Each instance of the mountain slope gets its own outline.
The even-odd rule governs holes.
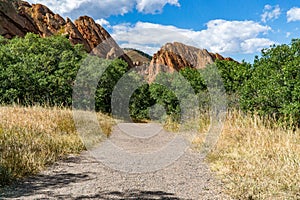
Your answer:
[[[129,56],[129,57],[133,62],[135,66],[139,66],[145,64],[149,64],[151,61],[152,57],[149,55],[139,50],[134,49],[130,48],[125,48],[123,49],[125,53],[125,54]]]

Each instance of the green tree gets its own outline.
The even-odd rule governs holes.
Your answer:
[[[300,125],[300,48],[300,39],[293,39],[290,45],[282,44],[284,45],[275,45],[267,49],[262,50],[262,54],[261,58],[256,57],[253,66],[253,72],[251,77],[245,84],[241,91],[241,105],[244,110],[256,111],[260,114],[265,115],[274,115],[280,120],[292,122],[293,125]]]
[[[149,84],[144,84],[134,92],[130,100],[130,114],[133,119],[137,121],[141,120],[150,119],[149,113],[150,115],[150,109],[155,103],[155,99],[154,99],[151,97],[150,88]]]
[[[193,112],[198,108],[197,96],[197,92],[196,92],[206,87],[203,84],[202,79],[200,75],[197,70],[193,70],[186,69],[182,72],[178,73],[177,72],[173,73],[160,73],[156,78],[155,82],[150,85],[150,92],[151,96],[156,102],[158,104],[164,107],[166,114],[171,116],[175,121],[182,119]],[[190,112],[189,114],[185,112]]]
[[[239,91],[239,89],[243,86],[244,82],[250,78],[252,72],[252,68],[251,64],[245,62],[239,63],[234,61],[220,60],[216,60],[215,64],[218,70],[223,82],[225,88],[227,93],[229,94],[233,94]]]
[[[30,33],[23,38],[15,38],[11,40],[6,40],[0,37],[0,78],[1,82],[0,91],[0,103],[20,103],[24,105],[42,104],[57,105],[70,105],[72,97],[72,85],[80,66],[80,62],[86,55],[86,54],[81,45],[72,46],[67,38],[60,36],[54,36],[46,38],[41,38],[37,35]]]
[[[181,69],[179,72],[190,84],[192,88],[193,88],[195,93],[199,93],[199,92],[207,90],[207,87],[200,70],[195,69],[193,68],[188,67]]]
[[[231,108],[239,108],[239,98],[240,100],[239,93],[240,89],[241,89],[247,80],[251,77],[252,71],[252,65],[249,63],[244,62],[244,61],[240,63],[239,62],[223,60],[216,60],[215,64],[217,68],[222,79],[223,84],[226,91],[226,93],[228,101],[228,106]]]
[[[98,83],[98,87],[96,91],[96,110],[102,112],[111,113],[111,100],[112,94],[114,90],[115,85],[117,84],[120,79],[128,70],[128,64],[124,61],[119,59],[115,59],[117,60],[110,61],[110,64],[102,75]]]

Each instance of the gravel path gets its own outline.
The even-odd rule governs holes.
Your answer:
[[[115,128],[110,141],[116,146],[120,147],[131,156],[136,155],[134,163],[128,160],[128,154],[125,155],[107,151],[115,154],[111,160],[101,154],[97,159],[92,155],[97,155],[102,152],[97,148],[92,151],[83,152],[80,156],[71,156],[64,160],[58,162],[45,171],[36,176],[27,179],[6,190],[2,197],[4,199],[97,199],[118,200],[122,199],[149,200],[162,199],[166,200],[207,199],[230,199],[221,193],[221,183],[214,178],[203,160],[204,156],[187,148],[183,155],[171,154],[165,154],[164,161],[157,160],[162,158],[163,154],[172,150],[180,143],[176,143],[169,145],[171,140],[177,137],[164,131],[159,131],[157,126],[147,129],[158,130],[159,134],[152,136],[144,134],[139,138],[124,134],[124,125],[127,132],[129,130],[138,132],[141,128],[145,129],[145,127],[137,127],[131,124],[123,125]],[[152,156],[155,148],[157,156],[152,159],[152,163],[148,160],[143,158],[145,155]],[[159,156],[159,149],[163,147],[169,151],[163,151]],[[147,165],[150,167],[145,170],[139,171]],[[157,168],[153,167],[153,163],[157,164]],[[139,154],[142,150],[144,154]]]

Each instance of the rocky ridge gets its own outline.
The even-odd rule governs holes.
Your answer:
[[[42,37],[46,37],[59,34],[64,35],[69,39],[72,44],[82,44],[88,52],[90,52],[103,58],[112,59],[117,57],[121,58],[127,62],[129,66],[133,66],[132,62],[128,56],[124,54],[122,50],[105,29],[94,21],[91,17],[85,16],[80,17],[73,23],[68,17],[66,20],[59,15],[54,13],[47,7],[41,4],[29,4],[28,2],[22,1],[0,0],[0,35],[10,39],[16,36],[23,37],[29,32],[38,34]]]
[[[219,54],[216,53],[216,54],[209,52],[205,49],[201,49],[191,46],[186,45],[178,42],[173,42],[175,43],[168,43],[163,46],[156,54],[155,53],[151,62],[151,65],[162,65],[170,67],[173,70],[177,70],[177,71],[185,67],[190,67],[198,69],[205,68],[207,64],[211,64],[215,62],[216,59],[221,60],[226,60],[233,61],[233,59],[231,58],[225,58]]]
[[[205,68],[208,64],[212,64],[217,60],[222,60],[235,61],[231,58],[225,58],[217,53],[213,53],[209,52],[205,49],[201,49],[191,46],[186,45],[178,42],[168,43],[163,46],[158,52],[154,54],[150,63],[146,65],[140,66],[136,69],[142,74],[145,75],[150,82],[154,80],[158,73],[162,71],[172,73],[186,67],[189,67],[197,69],[201,69]]]

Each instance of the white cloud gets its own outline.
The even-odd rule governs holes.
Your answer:
[[[180,6],[178,0],[137,0],[137,4],[136,9],[140,12],[146,13],[150,13],[155,14],[153,13],[158,13],[162,12],[162,8],[167,4],[178,6]]]
[[[179,0],[27,0],[31,3],[40,3],[45,5],[49,7],[53,12],[58,13],[64,16],[68,16],[76,18],[82,15],[87,15],[91,16],[95,18],[104,18],[108,17],[112,15],[123,15],[129,12],[133,11],[133,9],[137,9],[138,12],[155,14],[161,12],[165,5],[169,4],[176,6],[180,6]]]
[[[137,48],[151,54],[155,53],[161,46],[168,42],[172,42],[176,41],[202,48],[206,48],[210,51],[214,52],[230,54],[235,53],[241,54],[242,53],[254,53],[274,43],[270,39],[259,37],[272,29],[268,26],[264,26],[252,21],[237,21],[215,20],[207,22],[207,29],[199,31],[197,31],[186,29],[181,29],[174,26],[166,26],[158,24],[139,22],[134,25],[126,24],[120,24],[112,27],[112,35],[122,47],[132,47]]]
[[[48,6],[51,10],[60,14],[68,13],[69,12],[80,7],[83,4],[90,1],[91,0],[28,0],[28,2],[33,3],[39,3]]]
[[[265,5],[263,12],[263,14],[261,16],[261,21],[265,23],[268,21],[275,19],[278,19],[281,13],[281,9],[280,9],[279,5],[273,6],[269,5]]]
[[[265,38],[251,38],[246,40],[241,43],[241,46],[244,51],[244,53],[251,53],[258,52],[264,47],[268,47],[272,44],[274,44],[274,42],[271,42],[269,39]]]
[[[300,21],[300,8],[295,7],[291,8],[288,12],[287,10],[287,21],[289,22],[296,21]]]
[[[102,18],[94,21],[104,27],[109,28],[111,27],[110,22]]]

